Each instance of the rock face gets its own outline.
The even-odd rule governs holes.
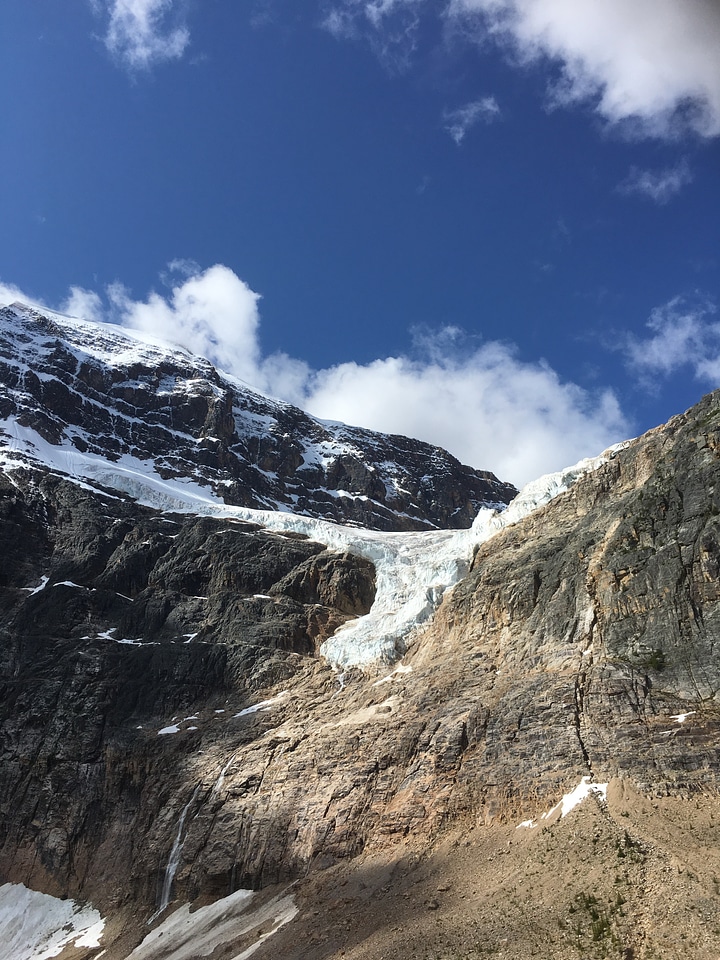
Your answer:
[[[0,588],[4,600],[0,642],[3,689],[1,715],[3,755],[1,844],[12,847],[12,871],[36,859],[35,840],[43,835],[38,877],[56,889],[57,876],[77,870],[78,852],[102,828],[114,790],[106,779],[116,775],[126,787],[144,763],[126,741],[137,738],[147,718],[187,715],[200,705],[221,723],[226,697],[248,706],[255,692],[289,677],[342,622],[367,612],[374,598],[374,569],[368,560],[332,552],[307,539],[269,533],[251,524],[179,515],[172,518],[119,499],[94,495],[62,479],[36,472],[14,472],[10,481],[0,476]],[[58,818],[49,832],[39,825]],[[116,755],[122,772],[111,773]]]
[[[144,471],[164,479],[192,479],[219,502],[261,509],[282,509],[373,529],[392,530],[469,527],[481,504],[507,504],[517,490],[486,472],[465,467],[444,450],[422,442],[314,419],[293,406],[266,398],[181,349],[137,340],[121,328],[87,323],[17,305],[0,309],[0,431],[29,453],[38,445],[25,431],[35,431],[55,450],[56,468],[82,476],[100,461],[130,467],[130,476]]]
[[[609,804],[628,820],[615,822],[601,805],[555,848],[548,827],[537,828],[533,857],[554,864],[553,904],[567,901],[558,881],[577,836],[604,865],[602,884],[586,863],[584,881],[605,906],[578,887],[566,909],[587,918],[586,932],[565,938],[562,913],[544,957],[645,956],[639,948],[664,921],[650,901],[677,873],[688,832],[648,824],[660,802],[680,821],[681,803],[703,812],[706,836],[713,835],[720,761],[720,672],[715,649],[720,633],[720,393],[614,453],[567,492],[477,547],[470,571],[443,600],[430,623],[414,638],[402,663],[373,672],[334,673],[318,654],[319,644],[350,619],[368,612],[376,590],[372,564],[295,535],[282,535],[236,520],[161,512],[29,466],[9,470],[0,483],[0,877],[58,896],[69,895],[134,918],[109,960],[127,956],[166,899],[213,901],[243,887],[256,889],[310,875],[306,889],[330,887],[329,875],[385,898],[390,888],[390,860],[402,863],[402,896],[413,897],[410,878],[419,863],[409,844],[429,843],[435,855],[452,831],[471,831],[484,858],[472,883],[498,891],[512,917],[524,915],[503,863],[521,820],[536,821],[585,777],[609,785]],[[337,955],[323,946],[299,948],[289,925],[287,956],[328,958]],[[715,893],[697,897],[704,924],[720,925]],[[630,897],[645,889],[649,898],[629,920],[616,896]],[[423,910],[443,912],[447,885],[435,886]],[[539,875],[515,857],[512,878],[537,885]],[[417,951],[396,934],[392,954],[410,958]],[[351,861],[366,864],[365,880],[348,880]],[[681,902],[694,879],[672,880]],[[532,930],[525,947],[517,956],[534,955]],[[460,882],[460,857],[446,870]],[[698,956],[717,956],[715,940]],[[659,945],[656,956],[682,956]]]
[[[433,627],[434,640],[417,657],[429,661],[436,643],[473,674],[475,690],[487,712],[480,743],[462,765],[467,783],[494,780],[509,793],[545,792],[549,782],[566,778],[570,770],[604,782],[614,777],[629,778],[646,791],[692,793],[717,784],[720,671],[714,652],[720,633],[720,400],[716,393],[679,418],[637,440],[548,506],[479,548],[471,572],[454,590]]]

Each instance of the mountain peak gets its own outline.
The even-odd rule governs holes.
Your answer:
[[[0,309],[0,440],[11,462],[39,463],[67,475],[93,482],[101,471],[104,485],[127,488],[119,472],[113,476],[112,463],[132,471],[139,484],[144,476],[155,482],[193,482],[220,504],[285,511],[383,530],[401,530],[469,527],[481,506],[505,506],[517,492],[512,485],[500,482],[493,474],[463,465],[444,450],[424,442],[317,419],[292,405],[263,396],[179,345],[170,345],[138,331],[71,318],[21,302]]]

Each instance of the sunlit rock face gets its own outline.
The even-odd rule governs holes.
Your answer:
[[[538,836],[536,868],[546,856],[558,876],[606,877],[614,899],[620,874],[630,877],[622,896],[641,896],[626,939],[654,907],[648,863],[664,881],[679,874],[669,826],[651,827],[655,800],[672,800],[677,819],[718,792],[717,642],[720,631],[720,395],[713,394],[682,416],[586,466],[540,481],[509,508],[464,531],[374,532],[275,513],[238,512],[183,480],[146,471],[133,489],[161,491],[157,507],[131,497],[121,453],[103,475],[63,476],[58,459],[42,466],[38,454],[68,449],[36,438],[35,456],[21,444],[42,425],[13,407],[5,423],[19,426],[0,481],[0,878],[55,896],[90,901],[108,923],[101,947],[109,946],[115,916],[129,918],[110,960],[130,955],[153,924],[169,922],[178,903],[218,904],[242,888],[258,890],[309,876],[307,891],[355,862],[376,865],[354,884],[383,900],[393,895],[387,873],[403,852],[402,903],[417,899],[410,880],[421,856],[435,856],[450,831],[469,831],[482,851],[473,885],[499,891],[511,907],[503,864],[516,835]],[[403,600],[413,585],[413,570],[422,594],[402,642],[376,643],[386,621],[375,612],[379,595]],[[587,842],[571,846],[576,827],[537,826],[581,785]],[[314,956],[291,933],[303,907],[287,924],[286,949],[271,955]],[[346,660],[332,666],[321,652],[344,635]],[[441,912],[447,884],[433,881],[426,901]],[[547,957],[571,955],[556,922],[558,949]],[[573,893],[572,910],[581,913],[584,887]],[[351,917],[334,891],[335,917]],[[582,955],[594,956],[591,929]],[[709,898],[699,899],[703,911],[715,917]]]
[[[127,485],[137,473],[153,473],[158,479],[194,481],[207,497],[229,504],[297,513],[375,529],[398,530],[469,527],[480,505],[507,503],[517,493],[512,485],[498,481],[491,473],[462,465],[446,451],[426,443],[314,419],[294,406],[267,398],[178,347],[137,339],[119,327],[86,323],[50,313],[45,315],[19,304],[0,310],[0,422],[0,441],[46,459],[53,457],[59,469],[82,476],[104,476],[103,461],[124,470]],[[40,453],[36,433],[46,445]]]
[[[417,656],[428,664],[440,649],[459,671],[465,671],[484,711],[483,731],[474,752],[464,760],[462,776],[468,784],[496,780],[501,791],[544,792],[548,783],[572,771],[591,774],[599,781],[627,777],[649,792],[688,794],[716,788],[720,760],[719,719],[715,698],[720,686],[720,666],[714,653],[720,633],[720,399],[716,392],[683,415],[634,442],[578,481],[567,493],[478,548],[470,572],[447,599],[433,625],[432,638]]]

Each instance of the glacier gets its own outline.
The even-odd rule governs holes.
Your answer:
[[[257,523],[270,531],[300,533],[336,551],[353,553],[372,561],[376,570],[376,597],[369,614],[341,626],[321,647],[320,653],[336,669],[380,667],[395,662],[404,655],[417,629],[429,619],[445,593],[467,573],[475,548],[508,526],[516,523],[568,490],[584,474],[597,469],[630,441],[615,445],[599,455],[528,483],[507,507],[481,507],[470,529],[402,532],[385,532],[347,526],[282,510],[264,510],[228,505],[194,480],[161,478],[152,460],[141,460],[125,453],[114,463],[96,454],[80,452],[67,437],[59,446],[48,442],[35,431],[10,416],[1,422],[0,468],[11,478],[14,471],[28,465],[39,466],[103,495],[126,496],[143,505],[169,513],[184,513]]]

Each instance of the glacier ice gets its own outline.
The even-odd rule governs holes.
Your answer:
[[[519,521],[570,488],[580,476],[601,466],[623,443],[597,456],[528,483],[505,509],[482,507],[470,529],[411,532],[382,532],[336,524],[328,521],[277,510],[261,510],[227,505],[208,489],[189,479],[164,480],[157,472],[152,461],[138,459],[126,454],[113,463],[97,455],[78,451],[69,440],[60,445],[50,444],[34,431],[10,417],[0,423],[6,435],[4,448],[0,448],[0,468],[10,473],[29,459],[97,492],[97,484],[128,496],[142,504],[168,512],[185,513],[254,522],[271,531],[301,533],[333,550],[349,552],[373,561],[376,571],[376,598],[368,615],[346,623],[321,646],[321,654],[337,669],[393,662],[403,655],[416,629],[430,617],[445,592],[467,572],[475,547],[506,527]]]

